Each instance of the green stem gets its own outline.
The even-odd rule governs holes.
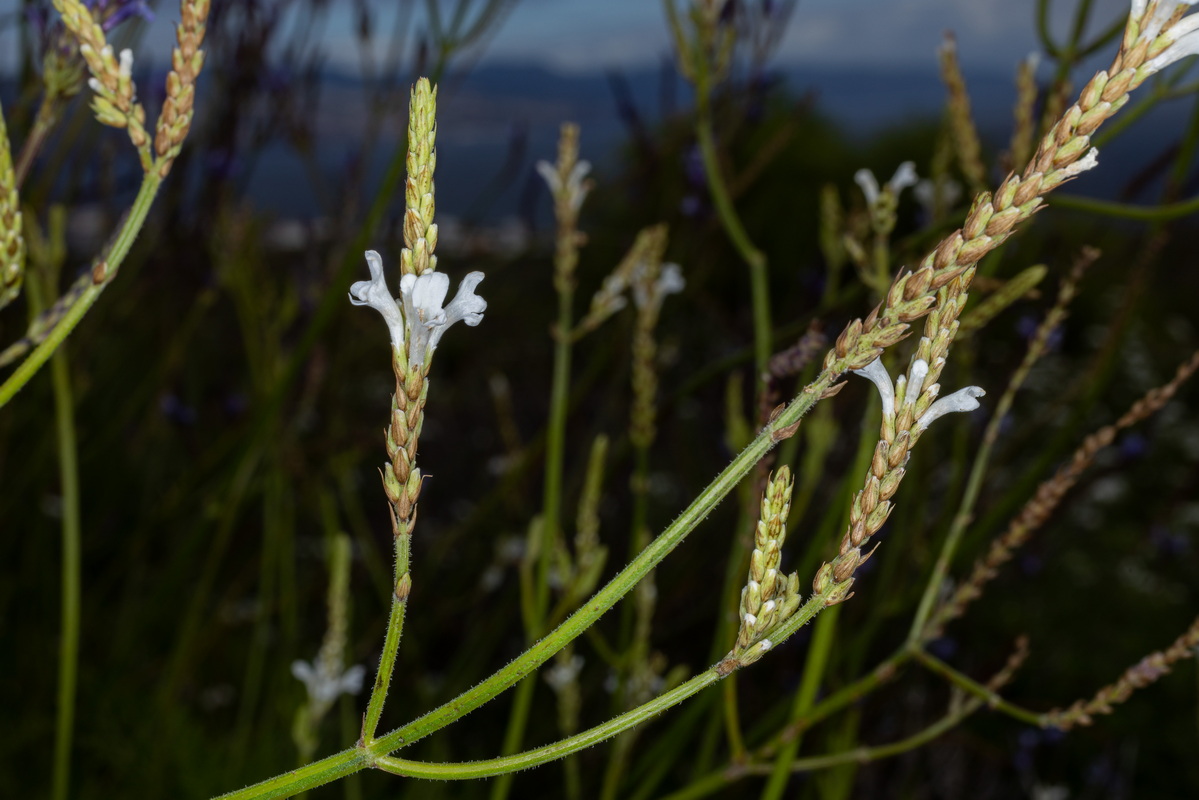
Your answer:
[[[982,700],[990,707],[1028,724],[1038,727],[1046,727],[1042,715],[1017,706],[1005,700],[997,693],[956,670],[917,646],[911,649],[912,656],[924,666],[946,679],[956,686]]]
[[[45,339],[33,350],[0,387],[0,408],[7,404],[32,378],[75,328],[115,277],[116,273],[142,228],[162,180],[153,169],[146,174],[128,215],[106,258],[107,273],[104,279],[87,287],[67,310]]]
[[[711,115],[711,88],[706,74],[696,79],[697,109],[696,134],[710,194],[719,218],[734,247],[750,270],[754,331],[754,350],[756,374],[761,375],[766,372],[771,354],[772,321],[769,299],[768,264],[766,256],[753,244],[731,200],[726,182],[720,170]]]
[[[408,761],[381,755],[374,760],[377,767],[401,776],[445,780],[464,780],[488,777],[535,767],[579,751],[632,728],[676,705],[726,677],[718,664],[677,687],[597,727],[547,746],[516,755],[489,760],[455,764],[435,764]],[[826,607],[827,595],[815,594],[772,636],[778,645]]]
[[[390,685],[404,624],[407,599],[400,599],[393,590],[391,601],[391,608],[378,670],[369,701],[362,729],[362,741],[367,744],[373,743]],[[411,535],[395,536],[395,579],[397,584],[401,577],[409,573]]]
[[[554,281],[558,296],[557,334],[555,344],[549,419],[546,444],[546,464],[537,576],[532,606],[532,619],[526,614],[527,634],[531,642],[543,633],[549,609],[550,574],[554,544],[559,539],[567,419],[569,407],[572,343],[569,333],[573,326],[573,279],[571,275],[574,256],[573,240],[567,252],[560,246],[556,265],[560,278]],[[517,752],[523,739],[537,682],[528,680],[521,683],[515,692],[501,751],[508,754]],[[494,800],[504,800],[511,788],[512,777],[504,776],[493,785],[491,795]]]
[[[1194,213],[1199,210],[1199,196],[1183,201],[1146,207],[1132,204],[1104,201],[1078,196],[1064,194],[1056,196],[1054,201],[1057,206],[1079,210],[1094,214],[1118,217],[1127,219],[1158,222],[1174,220]]]
[[[38,153],[45,142],[57,119],[59,107],[59,95],[55,92],[48,92],[43,97],[33,124],[14,166],[15,183],[17,188],[21,187]]]
[[[773,446],[776,432],[799,421],[837,377],[827,369],[810,385],[729,464],[653,542],[603,588],[552,632],[506,666],[476,686],[403,727],[380,738],[370,747],[370,753],[382,755],[414,742],[470,713],[534,671],[603,616],[699,524]],[[353,747],[305,768],[223,796],[227,800],[289,796],[297,791],[331,781],[369,765],[372,757]],[[798,628],[804,612],[802,608],[777,631],[777,642]]]
[[[839,607],[834,607],[818,621],[814,629],[812,641],[805,664],[800,688],[796,695],[792,713],[792,720],[803,719],[811,709],[827,668],[839,616]],[[791,737],[779,748],[769,780],[761,795],[764,800],[777,800],[783,796],[791,774],[791,767],[802,741],[802,735],[798,733]]]
[[[561,510],[562,478],[564,467],[566,428],[569,399],[572,347],[571,342],[573,290],[567,281],[555,281],[558,291],[558,316],[555,343],[549,422],[546,445],[546,465],[543,500],[543,525],[538,566],[539,576],[535,607],[539,619],[544,620],[549,600],[549,577],[554,543],[559,535]],[[541,630],[529,630],[530,639],[540,636]]]
[[[51,366],[55,411],[62,507],[61,604],[61,642],[59,655],[56,728],[53,764],[53,782],[52,797],[56,800],[65,800],[69,793],[70,777],[70,757],[73,738],[79,651],[81,588],[81,524],[78,455],[68,355],[65,349],[55,354]],[[38,314],[45,305],[45,295],[54,293],[50,284],[45,292],[36,281],[29,281],[27,289],[32,310]]]
[[[789,767],[793,773],[819,770],[847,764],[859,764],[905,753],[920,747],[945,733],[982,706],[982,702],[977,699],[963,704],[960,709],[945,716],[912,736],[889,744],[872,747],[860,747],[835,753],[794,760]],[[765,772],[767,765],[758,765],[746,769],[751,773]]]

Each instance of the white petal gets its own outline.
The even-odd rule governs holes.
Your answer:
[[[986,394],[980,386],[970,386],[937,400],[917,422],[914,427],[917,432],[927,429],[932,422],[948,413],[972,411],[980,407],[977,398]]]
[[[890,419],[895,414],[894,402],[895,398],[894,385],[883,364],[880,357],[866,366],[860,369],[851,370],[856,374],[863,376],[875,384],[882,401],[884,419]]]
[[[315,682],[317,677],[313,668],[308,662],[301,660],[294,660],[291,665],[291,671],[293,676],[310,686]]]
[[[1098,152],[1097,148],[1092,147],[1082,158],[1070,165],[1058,171],[1055,177],[1060,181],[1074,177],[1097,166],[1098,160]]]
[[[1193,30],[1176,40],[1159,55],[1146,63],[1146,67],[1152,72],[1156,72],[1177,61],[1189,56],[1199,54],[1199,35]],[[1199,25],[1199,16],[1185,18],[1182,22],[1195,18]],[[1181,23],[1177,27],[1182,27]]]
[[[590,162],[583,160],[577,161],[568,177],[567,186],[576,192],[581,186],[583,181],[591,168]]]
[[[403,318],[399,306],[391,295],[386,283],[381,259],[377,251],[367,251],[365,255],[371,275],[371,280],[355,282],[350,288],[350,300],[355,305],[366,305],[372,307],[383,316],[391,334],[391,339],[394,346],[401,346],[405,341]]]
[[[905,161],[899,166],[891,179],[888,183],[888,187],[891,191],[893,195],[897,197],[903,189],[914,185],[918,182],[918,178],[913,161]]]
[[[867,169],[859,169],[854,176],[854,180],[862,190],[867,202],[868,206],[872,207],[877,203],[880,192],[879,186],[877,180],[871,171]]]
[[[442,306],[449,287],[449,279],[446,274],[438,272],[428,272],[417,277],[412,289],[412,303],[420,314],[421,321],[428,325],[435,324],[443,320],[445,315]]]
[[[681,269],[678,264],[672,262],[663,264],[656,285],[657,290],[660,295],[664,295],[682,292],[685,287],[685,281],[682,275]]]
[[[445,309],[447,326],[461,319],[468,326],[477,326],[482,320],[483,313],[487,307],[487,302],[473,291],[485,277],[484,272],[474,271],[465,276],[461,282],[454,299]]]
[[[347,669],[342,676],[340,682],[340,690],[345,693],[353,695],[357,694],[361,691],[366,671],[364,665],[355,665]]]
[[[562,190],[562,183],[556,168],[551,164],[544,160],[539,160],[534,167],[546,182],[552,194],[556,196]]]
[[[928,372],[929,366],[925,360],[921,359],[916,359],[912,364],[908,372],[905,391],[904,404],[909,405],[915,402],[920,395],[924,387],[924,382]]]

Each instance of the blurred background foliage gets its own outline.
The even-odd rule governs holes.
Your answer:
[[[349,281],[364,278],[363,249],[397,260],[407,87],[421,73],[439,80],[443,139],[486,102],[487,65],[470,70],[517,0],[444,3],[440,30],[418,3],[407,26],[382,29],[380,3],[352,2],[365,55],[357,74],[326,69],[328,1],[214,2],[196,126],[120,279],[68,342],[83,485],[83,631],[74,760],[75,797],[204,797],[293,767],[291,723],[305,692],[288,665],[317,651],[325,627],[326,545],[339,530],[353,537],[348,663],[375,664],[391,593],[387,509],[377,478],[391,384],[384,328],[345,300]],[[522,106],[510,99],[493,126],[489,152],[443,146],[438,163],[442,270],[487,272],[483,326],[447,337],[433,370],[421,457],[427,480],[415,537],[413,598],[385,725],[389,730],[469,687],[524,649],[516,574],[528,522],[538,512],[554,318],[551,205],[531,163],[553,158],[552,141],[522,128]],[[1166,646],[1193,620],[1199,600],[1199,428],[1190,387],[1176,401],[1108,448],[1049,523],[933,651],[971,676],[994,673],[1022,633],[1032,654],[1004,696],[1043,710],[1089,696],[1146,653]],[[981,384],[996,399],[1081,247],[1101,249],[1065,324],[1017,397],[953,574],[958,575],[1087,433],[1113,420],[1196,349],[1194,221],[1120,219],[1049,199],[1050,209],[981,267],[980,294],[1035,263],[1048,265],[1049,278],[956,348],[945,385]],[[732,457],[730,406],[756,429],[748,281],[713,212],[697,157],[689,90],[667,67],[647,85],[608,75],[602,114],[620,130],[597,150],[584,124],[581,151],[601,167],[583,213],[578,312],[644,226],[666,221],[687,292],[666,304],[660,326],[659,436],[651,457],[649,523],[658,530]],[[770,257],[776,351],[791,346],[812,323],[832,332],[874,304],[848,263],[833,280],[821,241],[821,191],[834,186],[848,229],[866,210],[852,176],[862,166],[885,178],[905,159],[927,176],[946,128],[935,112],[866,133],[848,129],[747,48],[715,98],[718,142],[735,201],[753,239]],[[1018,797],[1066,786],[1069,797],[1180,797],[1198,791],[1196,668],[1187,663],[1092,726],[1060,736],[985,710],[931,744],[895,758],[792,780],[803,797]],[[0,796],[40,793],[50,772],[58,643],[60,498],[48,371],[0,413]],[[926,438],[898,495],[898,508],[840,618],[822,695],[848,683],[901,643],[962,488],[986,416],[982,411]],[[118,133],[98,128],[78,98],[45,148],[23,192],[29,215],[44,225],[53,206],[67,213],[67,280],[94,254],[133,194],[140,168]],[[567,453],[567,520],[572,520],[593,436],[613,437],[600,513],[610,575],[626,561],[632,456],[627,441],[632,314],[626,311],[577,346]],[[878,416],[865,381],[853,381],[804,424],[795,463],[807,495],[792,518],[785,563],[806,581],[840,536],[860,437],[874,438]],[[659,570],[654,646],[669,664],[701,669],[713,660],[726,556],[739,524],[732,497]],[[1101,155],[1099,169],[1064,192],[1147,206],[1193,195],[1199,106],[1180,89],[1184,109],[1131,124]],[[727,764],[716,690],[642,728],[622,796],[664,796]],[[942,680],[911,665],[894,682],[805,735],[801,755],[896,740],[942,715],[949,692]],[[734,679],[750,744],[778,729],[798,684],[809,634],[805,632]],[[511,703],[508,694],[403,753],[413,759],[459,761],[497,756]],[[20,72],[0,89],[13,142],[21,143],[39,99],[37,32],[20,2],[0,7],[21,48]],[[487,784],[432,784],[366,773],[315,793],[316,797],[477,797]],[[964,217],[962,204],[938,220],[905,194],[892,244],[895,265],[912,263]],[[613,712],[603,654],[583,638],[583,723],[596,725]],[[323,728],[319,755],[354,743],[364,696],[344,697]],[[540,683],[526,742],[558,739],[554,694]],[[555,764],[515,777],[519,796],[559,796],[562,769]],[[985,163],[997,166],[1011,128],[983,129]],[[5,343],[24,334],[23,303],[0,316]],[[609,744],[580,754],[585,774],[602,774]],[[713,796],[756,796],[762,781],[744,777]],[[1054,68],[1041,68],[1042,101],[1053,93]],[[122,33],[135,49],[145,26],[133,22]],[[828,448],[812,473],[804,459],[814,446]],[[599,627],[615,636],[619,612]]]

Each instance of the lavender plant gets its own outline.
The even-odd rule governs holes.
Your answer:
[[[673,219],[605,248],[582,220],[611,190],[591,183],[578,126],[563,125],[556,162],[536,165],[553,202],[552,275],[541,277],[505,262],[489,265],[488,301],[477,294],[484,272],[466,271],[452,299],[435,193],[438,127],[436,80],[418,79],[411,90],[402,148],[403,208],[392,236],[382,227],[390,178],[382,180],[365,225],[319,259],[314,291],[273,285],[255,221],[235,211],[216,215],[203,252],[219,264],[216,283],[197,300],[196,329],[220,292],[234,305],[256,408],[244,431],[207,445],[163,508],[184,508],[190,494],[208,499],[198,530],[217,530],[200,570],[192,554],[161,568],[165,580],[186,575],[191,596],[170,620],[179,641],[155,693],[159,711],[195,689],[191,660],[203,651],[230,649],[204,620],[214,590],[232,615],[230,597],[252,584],[247,614],[254,624],[222,779],[240,777],[244,759],[279,746],[256,733],[288,718],[299,766],[222,798],[290,797],[342,779],[352,794],[367,770],[391,793],[400,779],[489,780],[493,798],[511,795],[515,773],[561,760],[564,797],[702,797],[761,779],[763,798],[783,797],[799,773],[818,772],[822,797],[849,797],[860,766],[902,756],[934,742],[986,709],[1038,730],[1067,731],[1092,723],[1196,653],[1196,624],[1100,689],[1069,687],[1079,700],[1046,691],[1026,707],[1015,690],[1041,642],[1021,636],[1003,657],[956,661],[945,637],[1075,490],[1126,429],[1162,413],[1199,365],[1198,356],[1082,443],[987,546],[985,486],[1018,482],[995,466],[1020,399],[1054,361],[1054,340],[1100,251],[1083,250],[1009,376],[970,367],[988,354],[994,325],[1035,293],[1059,258],[1033,266],[1015,236],[1064,184],[1099,165],[1100,128],[1166,67],[1199,51],[1199,17],[1177,0],[1133,0],[1111,67],[1092,76],[1071,105],[1060,75],[1038,121],[1033,63],[1019,68],[1016,125],[997,189],[985,190],[992,172],[952,41],[940,52],[949,105],[925,183],[907,160],[884,185],[863,168],[847,204],[832,185],[821,196],[821,245],[830,271],[811,304],[827,326],[850,316],[838,335],[824,338],[818,323],[775,326],[793,298],[771,289],[786,258],[771,253],[749,210],[722,87],[746,57],[755,81],[794,3],[665,2],[682,73],[696,85],[694,140],[713,213],[705,237],[722,236],[748,272],[753,346],[743,355],[753,389],[728,381],[725,442],[736,455],[688,504],[676,502],[681,476],[692,473],[674,423],[696,405],[666,374],[683,341],[670,325],[710,278],[706,240]],[[21,207],[19,190],[40,143],[14,158],[0,119],[0,308],[27,294],[32,323],[1,360],[25,359],[0,389],[6,403],[52,356],[64,527],[64,618],[54,792],[67,797],[79,631],[81,521],[70,363],[62,343],[118,271],[162,181],[184,159],[210,7],[186,0],[160,119],[148,127],[129,49],[116,54],[106,38],[114,25],[145,12],[141,3],[56,1],[76,48],[57,47],[45,95],[63,103],[88,71],[94,117],[132,143],[145,181],[114,241],[57,303],[56,277],[65,260],[61,216]],[[553,359],[546,407],[497,402],[511,455],[479,509],[493,538],[519,529],[474,598],[462,597],[456,578],[477,543],[442,521],[440,487],[473,488],[466,472],[445,468],[445,408],[490,331],[532,319],[551,288],[558,312],[545,340]],[[388,328],[391,400],[381,443],[360,414],[325,415],[325,397],[365,386],[351,347],[322,345],[321,332],[347,289],[350,304],[374,308]],[[315,550],[330,574],[321,612],[302,615],[325,625],[317,658],[301,631],[300,583],[322,584],[296,571],[308,544],[296,519],[311,510],[323,533]],[[214,588],[246,499],[262,495],[262,554],[225,589]],[[486,1],[473,29],[464,0],[448,27],[435,12],[436,72],[510,6]],[[386,457],[380,469],[390,546],[381,554],[352,466]],[[948,707],[913,731],[888,686],[947,689]],[[698,608],[718,608],[707,668],[694,672],[671,642],[696,634]],[[720,547],[676,553],[731,493],[738,509]],[[413,746],[477,710],[496,736],[459,737],[451,751]],[[517,605],[523,651],[478,683],[486,659],[514,645],[488,629]],[[447,701],[412,673],[416,661],[453,665],[445,685],[472,687]],[[365,596],[364,571],[386,623],[351,622],[350,595]],[[560,741],[534,747],[549,686]],[[316,759],[328,722],[338,722],[345,750]],[[844,408],[872,385],[862,434]],[[173,765],[146,765],[147,783],[165,794]],[[916,235],[906,236],[911,186],[926,214]],[[383,415],[380,392],[366,390],[352,407]],[[543,457],[540,499],[529,503],[522,492]],[[489,600],[515,564],[510,606]],[[542,437],[523,441],[520,430],[535,416],[545,417]],[[968,208],[955,210],[957,177],[975,194]],[[357,696],[373,653],[375,677],[364,705]],[[594,284],[588,312],[576,316],[576,292]],[[383,340],[379,330],[360,350],[378,362]],[[190,332],[174,348],[176,363],[190,363]],[[234,463],[227,480],[205,471],[222,458]],[[956,566],[978,552],[973,571],[955,582]],[[1018,267],[1000,279],[999,260],[1014,252]],[[317,469],[301,453],[327,441]],[[289,136],[304,151],[305,113]],[[47,142],[37,115],[26,141]],[[660,512],[684,508],[654,536]],[[499,757],[451,761],[498,746]],[[837,275],[846,260],[857,267],[857,282]],[[482,709],[513,688],[510,707]],[[160,736],[183,732],[162,713]],[[464,647],[482,653],[477,660],[446,655]],[[459,320],[476,330],[442,337]],[[1077,32],[1062,61],[1081,53]],[[790,659],[785,682],[769,670]]]

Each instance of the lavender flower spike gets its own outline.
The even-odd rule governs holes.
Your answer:
[[[921,432],[928,428],[932,422],[948,413],[973,411],[981,407],[977,398],[985,395],[985,391],[981,387],[975,386],[969,386],[937,400],[928,409],[915,423],[914,428],[916,432]]]
[[[391,334],[391,342],[394,347],[402,347],[405,341],[405,327],[403,315],[399,305],[392,296],[386,282],[381,257],[376,251],[370,250],[365,253],[371,276],[371,280],[355,282],[350,288],[350,300],[355,305],[372,307],[383,316]]]
[[[536,169],[546,182],[555,199],[564,194],[569,200],[572,210],[578,211],[590,189],[590,185],[584,180],[592,165],[586,160],[577,160],[564,185],[556,166],[544,160],[539,160],[536,165]]]

